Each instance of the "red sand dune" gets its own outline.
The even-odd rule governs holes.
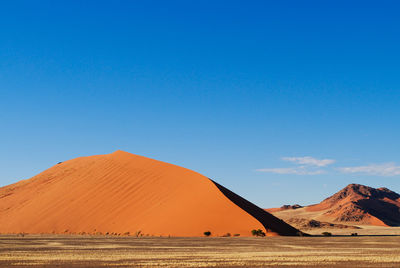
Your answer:
[[[223,194],[217,184],[200,174],[178,166],[121,151],[117,151],[111,154],[76,158],[56,165],[30,179],[0,188],[0,233],[82,233],[127,233],[134,234],[139,231],[144,234],[159,236],[202,236],[204,231],[211,231],[212,235],[219,236],[227,233],[249,236],[253,229],[267,229],[269,235],[295,235],[297,230],[266,212],[234,194],[227,197],[227,192]]]

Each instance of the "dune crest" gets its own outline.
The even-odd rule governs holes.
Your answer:
[[[265,229],[265,225],[227,198],[210,179],[194,171],[174,165],[121,151],[117,151],[111,154],[81,157],[60,163],[29,179],[0,188],[0,233],[17,233],[21,232],[32,233],[119,233],[123,234],[128,232],[132,235],[140,231],[141,234],[159,236],[203,236],[204,231],[210,231],[214,237],[229,233],[250,236],[253,229]],[[294,227],[291,234],[285,232],[288,225],[282,221],[283,230],[273,225],[267,234],[293,235]]]

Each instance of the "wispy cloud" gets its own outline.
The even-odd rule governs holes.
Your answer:
[[[258,169],[255,171],[261,172],[265,172],[279,174],[284,174],[307,175],[316,175],[325,173],[325,170],[321,169],[322,168],[334,163],[336,161],[332,159],[319,159],[308,156],[303,157],[282,157],[281,160],[291,162],[297,165],[293,167],[279,168],[268,168]]]
[[[279,174],[286,174],[305,175],[316,175],[325,173],[325,171],[323,170],[309,170],[307,167],[303,166],[299,166],[301,167],[283,168],[270,168],[258,169],[255,171],[261,172],[265,172]]]
[[[338,169],[340,172],[345,173],[358,173],[367,175],[388,176],[393,176],[400,175],[400,166],[398,166],[394,163],[392,162],[388,162],[390,163],[376,164],[372,164],[364,166],[345,167],[339,168]]]
[[[313,166],[322,167],[335,163],[335,160],[331,159],[318,159],[308,156],[304,156],[306,157],[283,157],[281,158],[282,160],[291,162],[302,165],[306,165]]]
[[[295,165],[291,167],[275,168],[266,168],[258,169],[255,171],[262,172],[280,174],[308,175],[317,175],[326,173],[333,170],[327,166],[329,166],[337,161],[333,159],[319,159],[309,156],[302,157],[281,157],[281,160],[290,162]],[[359,166],[339,167],[335,169],[342,173],[347,174],[357,174],[381,176],[396,176],[400,175],[400,166],[393,162],[387,162],[389,163],[373,164]]]

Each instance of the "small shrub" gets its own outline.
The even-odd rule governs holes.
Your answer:
[[[351,236],[358,236],[358,233],[351,233]]]
[[[236,237],[240,236],[240,234],[234,234],[235,238]]]
[[[262,237],[264,237],[266,234],[260,229],[256,229],[258,230],[253,229],[251,232],[253,236]]]
[[[296,234],[296,235],[301,237],[304,236],[304,233],[300,231],[299,230]]]
[[[142,235],[140,230],[136,232],[135,231],[135,236],[138,237],[140,237]]]
[[[125,236],[129,236],[130,234],[130,232],[125,232],[124,234]]]
[[[227,233],[222,236],[223,237],[230,237],[232,235],[229,233]]]
[[[209,231],[205,231],[203,234],[208,237],[209,236],[211,235],[211,232]]]
[[[332,236],[332,233],[328,232],[323,232],[322,235],[325,236]]]

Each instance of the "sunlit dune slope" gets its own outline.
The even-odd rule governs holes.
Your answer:
[[[139,231],[143,234],[169,236],[202,236],[204,231],[211,231],[212,235],[237,234],[248,236],[252,229],[266,229],[257,219],[235,204],[222,193],[211,180],[196,172],[174,165],[121,151],[117,151],[111,154],[76,158],[56,165],[28,180],[21,181],[15,184],[0,188],[0,233],[81,233],[127,233],[134,234]],[[271,229],[270,234],[293,235],[293,230],[285,234],[288,225],[282,222],[283,229]]]

